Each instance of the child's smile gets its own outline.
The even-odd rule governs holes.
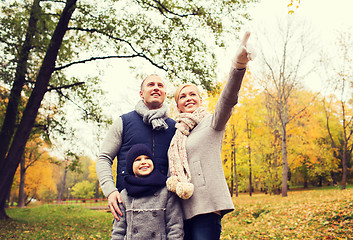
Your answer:
[[[154,167],[152,160],[147,156],[145,155],[140,155],[135,159],[132,167],[134,172],[135,176],[139,177],[143,177],[148,175],[153,171]]]

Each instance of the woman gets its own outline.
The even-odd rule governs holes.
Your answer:
[[[246,47],[250,33],[247,32],[244,36],[240,47],[233,62],[229,78],[218,100],[214,114],[209,114],[202,106],[202,101],[199,91],[195,85],[191,84],[186,84],[182,85],[177,89],[174,97],[180,114],[177,118],[177,122],[176,126],[177,130],[173,138],[168,152],[169,162],[169,167],[171,176],[166,183],[169,190],[174,192],[183,199],[182,204],[184,216],[184,227],[185,239],[202,240],[213,239],[211,240],[220,239],[221,229],[221,218],[227,213],[235,209],[227,185],[221,161],[221,150],[223,137],[226,125],[238,100],[238,94],[246,68],[247,64],[253,57]]]

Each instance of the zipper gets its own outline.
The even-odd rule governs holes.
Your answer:
[[[152,144],[152,148],[153,158],[155,155],[155,135],[153,131],[152,132],[152,140],[153,140]]]

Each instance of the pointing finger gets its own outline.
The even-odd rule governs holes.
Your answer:
[[[246,32],[245,33],[241,42],[242,47],[243,46],[247,46],[246,45],[250,36],[250,32],[248,31]]]

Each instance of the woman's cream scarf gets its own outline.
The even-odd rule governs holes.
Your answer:
[[[176,193],[179,197],[183,199],[187,199],[191,197],[193,193],[194,187],[192,183],[190,183],[191,179],[190,171],[187,158],[186,148],[186,144],[187,138],[190,133],[207,114],[207,109],[200,107],[192,113],[180,113],[176,120],[177,121],[176,126],[177,129],[173,138],[172,138],[168,152],[170,176],[167,181],[167,186],[168,190]]]

